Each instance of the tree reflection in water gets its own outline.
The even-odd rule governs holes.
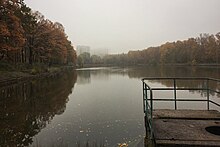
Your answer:
[[[140,68],[136,68],[132,70],[129,70],[128,75],[130,78],[134,78],[153,77],[204,77],[220,79],[219,68],[220,67],[203,67],[183,66],[146,66],[148,67]],[[177,87],[192,88],[205,88],[208,86],[207,85],[206,81],[202,80],[178,80],[177,85]],[[148,81],[151,83],[159,83],[166,87],[172,87],[173,85],[173,81],[171,80],[155,80],[153,81]],[[209,88],[218,91],[220,91],[220,83],[213,81],[209,81]],[[206,97],[206,91],[198,90],[196,91],[192,90],[189,92],[196,92],[201,94],[201,96]],[[211,96],[217,95],[219,98],[220,96],[220,95],[210,91]]]
[[[44,78],[14,85],[5,87],[0,87],[0,146],[26,146],[30,145],[33,141],[33,137],[40,132],[42,128],[46,127],[46,125],[55,117],[53,116],[61,114],[65,111],[68,100],[69,93],[72,93],[73,88],[76,81],[77,76],[75,70],[70,70],[66,72],[55,76],[50,78]]]

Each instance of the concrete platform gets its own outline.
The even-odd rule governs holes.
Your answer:
[[[212,146],[220,146],[220,136],[207,132],[205,128],[211,126],[219,126],[220,128],[220,113],[217,111],[195,110],[154,110],[153,113],[153,125],[155,141],[157,146]]]
[[[204,110],[178,110],[162,109],[158,109],[153,111],[153,117],[154,119],[158,118],[163,119],[163,118],[170,119],[191,119],[208,120],[220,120],[220,113],[216,110],[208,110],[210,111]]]

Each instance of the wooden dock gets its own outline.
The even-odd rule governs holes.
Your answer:
[[[208,110],[210,111],[204,110],[153,110],[153,121],[154,141],[155,139],[156,146],[168,147],[175,146],[199,146],[197,147],[206,146],[220,146],[220,135],[214,134],[207,131],[206,128],[210,126],[214,126],[218,129],[214,131],[219,131],[219,134],[220,134],[220,114],[218,111],[214,110]]]

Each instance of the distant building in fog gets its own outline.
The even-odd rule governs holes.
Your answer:
[[[98,48],[100,49],[96,49],[92,50],[92,54],[91,52],[92,55],[97,55],[101,57],[105,57],[103,56],[108,55],[108,49],[104,48]]]
[[[90,47],[88,46],[78,45],[76,48],[77,56],[81,54],[86,52],[89,53],[90,53]]]

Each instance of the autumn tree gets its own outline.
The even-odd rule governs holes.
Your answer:
[[[216,61],[217,59],[216,63],[219,64],[220,62],[220,32],[215,35],[216,37],[216,45],[217,43],[216,48],[217,48],[216,53]]]
[[[31,8],[27,7],[23,0],[0,0],[0,61],[3,61],[7,63],[26,63],[30,64],[37,63],[45,63],[49,65],[54,64],[65,64],[70,63],[75,64],[76,60],[76,52],[73,47],[66,34],[63,25],[57,22],[53,22],[47,19],[39,12],[32,12]]]
[[[92,55],[91,58],[91,63],[94,64],[98,64],[102,63],[102,60],[100,56],[96,55]]]
[[[4,59],[5,61],[12,62],[17,63],[15,62],[20,62],[20,60],[21,60],[19,55],[25,42],[24,31],[24,30],[21,24],[21,20],[16,15],[16,11],[19,11],[21,7],[21,1],[17,0],[1,0],[0,3],[0,60]]]
[[[22,1],[21,2],[20,10],[19,8],[16,12],[16,16],[20,19],[22,28],[23,28],[25,33],[24,32],[25,40],[26,40],[24,45],[21,51],[21,59],[22,63],[32,63],[31,57],[32,55],[32,37],[35,32],[37,24],[36,22],[36,18],[33,14],[30,8]]]
[[[105,56],[103,60],[105,64],[124,65],[131,65],[146,64],[150,65],[165,64],[185,64],[189,65],[204,64],[219,64],[220,60],[220,33],[215,34],[217,35],[202,34],[201,33],[199,37],[194,38],[190,38],[186,40],[173,42],[168,42],[157,47],[150,47],[141,51],[130,51],[126,54],[111,55]]]
[[[82,62],[82,64],[90,64],[91,62],[90,53],[86,52],[83,53],[78,56],[78,58],[81,58]]]
[[[32,57],[34,62],[40,63],[57,64],[66,64],[69,62],[75,63],[76,57],[76,53],[65,33],[63,25],[57,22],[54,23],[49,20],[44,18],[44,16],[40,13],[35,11],[34,15],[37,19],[37,26],[35,32],[32,37],[33,39],[33,57]]]
[[[175,42],[169,43],[168,41],[167,43],[162,45],[160,48],[160,56],[161,54],[160,59],[161,64],[168,63],[175,63],[175,59],[176,57],[175,52],[176,54]]]
[[[67,41],[66,47],[67,49],[67,63],[73,65],[77,64],[76,63],[77,55],[76,56],[76,51],[75,51],[73,46],[72,45],[71,41]]]
[[[159,64],[160,60],[160,48],[158,47],[151,47],[145,50],[143,50],[144,58],[144,63],[146,64],[155,65]]]

